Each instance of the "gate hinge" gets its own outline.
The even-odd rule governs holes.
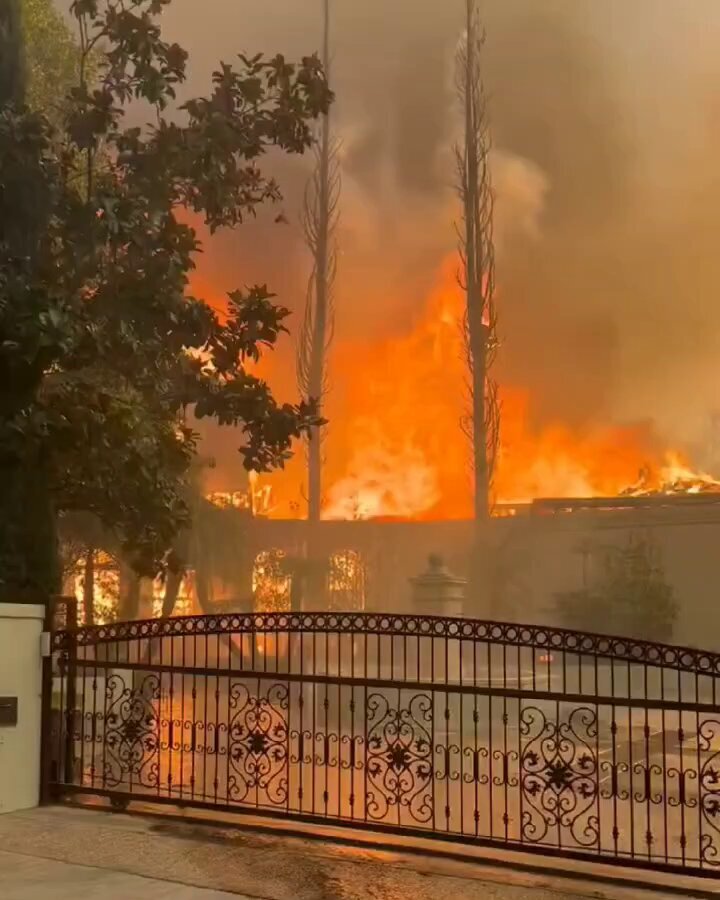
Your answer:
[[[45,631],[40,634],[40,652],[42,658],[47,658],[51,656],[51,633]]]

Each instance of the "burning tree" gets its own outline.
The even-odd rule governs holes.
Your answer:
[[[314,172],[306,188],[303,215],[303,224],[306,242],[312,254],[313,266],[308,286],[304,317],[297,353],[297,380],[302,396],[320,405],[327,390],[327,356],[334,329],[333,293],[337,264],[337,251],[334,238],[337,226],[340,189],[340,173],[337,143],[331,135],[330,115],[328,111],[322,118],[319,140],[316,145],[316,163]],[[322,502],[322,425],[311,427],[307,435],[308,497],[308,518],[310,522],[319,522]],[[330,61],[330,21],[329,0],[324,0],[323,68],[328,78]]]
[[[497,385],[490,375],[497,350],[496,332],[494,242],[493,229],[494,205],[489,158],[491,144],[486,95],[481,70],[481,58],[486,36],[480,25],[476,0],[466,0],[466,37],[458,49],[456,63],[456,86],[464,111],[464,141],[455,148],[457,171],[457,188],[462,204],[462,227],[458,228],[461,263],[460,282],[466,296],[464,332],[470,402],[470,412],[463,420],[463,429],[472,443],[475,519],[480,522],[488,517],[491,507],[491,488],[499,441],[500,408]]]

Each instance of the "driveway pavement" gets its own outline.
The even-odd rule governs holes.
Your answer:
[[[204,900],[238,900],[238,895],[136,876],[110,870],[78,865],[0,851],[0,870],[3,874],[1,894],[4,900],[39,900],[46,897],[55,900],[78,900],[82,898],[104,898],[110,900]]]
[[[184,900],[261,900],[472,900],[659,900],[720,896],[720,884],[635,875],[635,884],[588,879],[588,868],[569,861],[560,865],[565,877],[552,870],[530,872],[507,867],[506,860],[461,851],[456,855],[439,854],[415,845],[412,849],[390,838],[374,839],[363,834],[361,843],[353,843],[353,835],[317,834],[302,836],[263,832],[239,826],[236,818],[230,824],[113,813],[60,806],[0,816],[0,897],[4,900]],[[619,877],[605,868],[604,875]]]

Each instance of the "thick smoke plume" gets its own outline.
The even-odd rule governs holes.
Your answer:
[[[500,243],[497,272],[502,334],[501,380],[534,388],[533,416],[582,424],[651,420],[663,438],[676,444],[703,447],[711,414],[720,404],[720,304],[715,301],[720,275],[717,239],[720,211],[718,64],[715,49],[720,33],[720,7],[715,0],[603,0],[487,0],[481,5],[488,36],[485,66],[493,123]],[[447,153],[459,120],[447,73],[462,27],[463,3],[432,0],[334,0],[334,83],[344,168],[337,340],[401,333],[421,305],[454,241],[453,222],[457,217]],[[304,54],[320,47],[320,4],[310,0],[204,0],[176,0],[166,16],[167,31],[190,50],[193,63],[190,91],[203,90],[214,63],[240,50]],[[302,161],[277,164],[289,226],[272,226],[272,217],[212,241],[205,255],[201,274],[217,296],[238,282],[269,281],[288,305],[300,311],[307,270],[296,213],[308,169]],[[292,391],[292,348],[289,341],[270,369],[281,390]]]

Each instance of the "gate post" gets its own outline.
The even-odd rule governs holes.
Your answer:
[[[18,603],[2,601],[0,607],[0,724],[0,814],[37,806],[40,798],[40,779],[42,700],[42,680],[41,637],[45,612],[45,604],[24,602]]]

